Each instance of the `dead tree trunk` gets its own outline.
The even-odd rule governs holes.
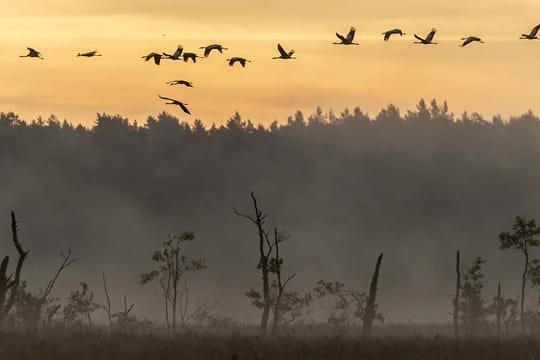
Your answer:
[[[371,281],[369,293],[366,304],[362,328],[362,335],[366,337],[371,336],[373,322],[376,316],[376,297],[380,268],[383,256],[382,252],[378,258],[373,276]]]
[[[502,301],[501,288],[501,284],[500,281],[498,284],[498,288],[496,300],[495,304],[496,308],[496,320],[497,334],[497,338],[500,339],[501,335],[501,323]]]
[[[259,245],[259,259],[258,268],[260,269],[261,273],[263,289],[263,312],[261,321],[259,334],[262,339],[266,338],[270,312],[272,304],[270,293],[269,272],[270,274],[269,261],[269,257],[271,254],[273,245],[270,243],[268,235],[264,229],[264,225],[267,215],[262,212],[258,205],[257,200],[253,192],[251,192],[251,197],[254,209],[254,216],[247,215],[240,213],[235,209],[234,210],[235,214],[248,219],[256,226],[257,230]]]
[[[283,263],[283,259],[280,255],[279,248],[279,243],[283,241],[284,237],[280,235],[276,229],[274,229],[274,249],[275,257],[273,261],[274,262],[273,266],[274,268],[272,269],[276,276],[277,280],[277,292],[274,303],[273,310],[273,316],[272,328],[271,333],[273,336],[277,334],[282,318],[282,302],[283,296],[285,289],[288,284],[297,274],[291,274],[284,282],[282,276],[281,271]]]
[[[18,261],[16,267],[15,274],[8,275],[7,270],[9,263],[9,256],[4,257],[4,258],[0,264],[0,325],[4,323],[5,318],[16,302],[18,294],[22,269],[26,258],[29,252],[28,251],[24,251],[18,239],[18,224],[14,212],[11,212],[11,222],[12,240],[17,251],[18,255]]]
[[[453,310],[453,315],[454,337],[455,341],[459,341],[459,305],[460,297],[461,283],[460,260],[460,252],[461,251],[457,250],[456,255],[456,289],[455,296],[453,300],[454,309]]]
[[[528,271],[529,263],[529,255],[528,250],[527,243],[525,240],[524,245],[523,250],[522,250],[525,256],[525,264],[522,276],[521,292],[520,307],[520,314],[521,330],[524,335],[525,333],[525,314],[524,309],[525,291]]]
[[[172,297],[171,301],[172,311],[172,335],[176,334],[177,314],[178,290],[178,283],[181,269],[179,269],[179,241],[177,241],[176,246],[174,250],[174,255],[172,258],[172,265],[171,263],[172,271]]]
[[[104,307],[105,310],[107,314],[109,326],[109,334],[112,335],[113,333],[113,323],[112,319],[111,302],[108,290],[108,288],[104,271],[102,271],[102,273],[104,288],[107,303]]]

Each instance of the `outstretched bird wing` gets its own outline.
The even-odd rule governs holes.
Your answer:
[[[173,102],[177,102],[177,100],[171,98],[165,97],[162,96],[158,94],[158,96],[160,99],[167,100]]]
[[[191,115],[190,111],[189,110],[185,105],[185,104],[181,102],[177,102],[177,105],[186,113],[190,115]]]
[[[191,115],[190,111],[189,110],[184,103],[178,100],[166,97],[164,97],[158,94],[158,96],[160,99],[167,100],[171,102],[170,104],[176,105],[180,107],[184,112],[190,115]]]
[[[426,39],[427,42],[432,42],[433,39],[435,35],[436,31],[436,29],[432,29],[430,33],[428,35]]]
[[[193,87],[192,83],[188,81],[182,80],[180,80],[179,79],[178,84],[187,86],[188,87]]]
[[[384,33],[384,41],[388,41],[389,40],[391,35],[392,35],[392,32],[390,31],[388,31]]]
[[[351,27],[351,28],[346,38],[347,42],[352,42],[354,40],[355,32],[356,31],[354,27]]]
[[[287,57],[288,55],[287,53],[282,46],[278,43],[277,47],[279,52],[282,57]]]
[[[246,61],[248,61],[247,59],[240,57],[235,57],[228,59],[229,65],[232,66],[237,62],[239,62],[242,67],[245,67]]]
[[[193,62],[194,63],[196,63],[196,59],[198,58],[198,55],[194,53],[186,52],[181,56],[183,56],[183,60],[186,62],[188,62],[190,58]]]
[[[179,58],[181,55],[183,51],[183,47],[179,46],[178,47],[172,56],[174,58]]]
[[[145,61],[148,61],[154,57],[157,54],[153,52],[151,53],[147,54],[149,55],[143,56],[143,57]]]
[[[343,42],[346,42],[347,40],[344,36],[336,32],[336,36]]]
[[[427,41],[416,34],[414,34],[414,37],[420,41],[422,42],[426,42]]]
[[[469,44],[474,41],[474,39],[470,37],[466,38],[462,45],[462,47],[464,47],[468,45]]]
[[[204,55],[206,57],[208,57],[213,49],[212,47],[208,46],[206,48],[205,46]]]
[[[537,35],[540,30],[540,24],[536,26],[532,29],[531,33],[531,37],[532,35],[533,37]]]

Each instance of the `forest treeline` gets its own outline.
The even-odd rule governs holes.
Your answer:
[[[498,233],[510,227],[515,215],[538,216],[540,169],[534,165],[540,161],[540,120],[531,112],[508,119],[485,119],[477,114],[453,115],[445,103],[419,101],[416,109],[402,113],[391,104],[372,118],[357,108],[337,115],[319,110],[309,116],[298,112],[282,125],[259,126],[236,114],[222,126],[206,126],[200,121],[188,124],[165,112],[140,125],[118,115],[99,114],[93,127],[75,126],[54,118],[25,122],[12,112],[0,114],[0,194],[3,209],[14,209],[23,220],[25,245],[34,255],[26,270],[28,278],[45,285],[54,269],[58,251],[70,246],[81,259],[57,288],[68,294],[82,281],[88,282],[90,289],[101,288],[101,269],[107,270],[110,283],[126,284],[121,290],[129,295],[125,311],[135,302],[139,313],[161,317],[160,299],[139,286],[137,276],[151,266],[149,255],[168,235],[192,230],[199,240],[193,244],[193,252],[204,257],[211,271],[201,272],[193,283],[193,292],[205,300],[219,299],[219,310],[236,319],[259,321],[257,312],[249,314],[250,301],[245,295],[246,288],[256,288],[260,279],[254,271],[252,229],[233,213],[232,207],[245,208],[248,191],[254,190],[272,216],[270,230],[276,223],[292,237],[287,243],[288,271],[296,273],[295,288],[302,295],[321,279],[334,279],[367,291],[376,253],[385,252],[384,270],[385,283],[379,305],[388,319],[409,319],[416,321],[447,321],[453,282],[453,253],[458,247],[466,254],[465,265],[471,263],[476,255],[489,259],[485,287],[489,294],[495,293],[497,282],[502,282],[505,296],[514,298],[519,291],[520,259],[500,254]],[[0,244],[2,254],[14,251],[6,241]]]
[[[50,174],[63,184],[112,190],[117,197],[128,197],[155,211],[166,212],[178,205],[170,189],[191,188],[191,195],[211,197],[207,190],[212,189],[218,178],[222,189],[231,186],[243,189],[269,185],[283,193],[298,186],[308,188],[311,183],[323,186],[327,195],[351,187],[372,187],[373,194],[398,203],[408,201],[405,192],[396,197],[387,196],[398,187],[407,187],[410,198],[424,205],[426,213],[443,201],[451,207],[460,196],[452,192],[438,191],[437,198],[411,193],[418,184],[424,194],[443,188],[450,183],[459,186],[479,186],[483,190],[469,195],[485,197],[481,192],[502,190],[509,182],[536,182],[538,173],[525,174],[532,169],[522,165],[536,160],[539,149],[536,139],[540,131],[540,120],[530,112],[507,120],[497,116],[489,120],[476,113],[453,116],[446,103],[438,104],[434,99],[429,105],[421,99],[416,109],[403,114],[392,104],[372,118],[357,108],[337,115],[332,112],[325,113],[319,108],[313,115],[305,116],[299,111],[282,125],[275,122],[267,127],[245,120],[237,113],[223,125],[207,127],[199,119],[190,124],[166,113],[148,118],[145,124],[140,125],[118,115],[98,114],[94,126],[86,127],[59,120],[55,117],[25,121],[13,113],[0,113],[0,159],[6,168],[19,169],[31,177],[38,176],[45,181]],[[470,184],[471,175],[482,183]],[[336,179],[345,186],[335,187]]]

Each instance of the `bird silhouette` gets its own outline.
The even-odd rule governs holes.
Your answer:
[[[398,35],[403,36],[407,34],[403,33],[401,29],[395,28],[396,29],[389,30],[381,34],[385,35],[384,36],[384,41],[388,41],[391,37],[393,35]]]
[[[234,64],[238,62],[243,67],[245,67],[246,63],[247,62],[251,62],[251,61],[241,57],[232,57],[232,58],[225,60],[228,62],[229,66],[234,66]]]
[[[183,80],[174,80],[166,82],[166,84],[171,85],[183,85],[187,87],[193,87],[193,86],[192,82],[187,81]]]
[[[221,52],[222,54],[223,50],[228,50],[228,48],[226,48],[219,44],[212,44],[202,47],[200,47],[200,49],[204,49],[204,57],[208,57],[213,50],[217,50],[220,54]]]
[[[345,45],[360,45],[357,43],[353,42],[355,35],[356,29],[353,27],[351,27],[346,37],[336,32],[336,36],[340,39],[340,42],[335,42],[332,44]]]
[[[280,54],[281,55],[277,57],[273,57],[273,59],[295,59],[295,57],[291,56],[296,52],[294,51],[296,50],[292,49],[288,52],[286,52],[282,46],[278,43],[277,47]]]
[[[103,55],[99,54],[97,50],[95,50],[93,51],[81,53],[79,53],[75,56],[80,57],[88,57],[101,56]]]
[[[161,99],[169,101],[170,102],[164,103],[166,104],[179,106],[182,110],[184,112],[190,115],[191,115],[190,111],[189,110],[186,106],[187,104],[175,99],[164,97],[158,94],[158,97]]]
[[[183,49],[182,45],[178,45],[176,50],[175,51],[172,55],[164,52],[162,54],[166,59],[173,60],[181,60],[181,56],[183,51]]]
[[[183,56],[184,63],[185,62],[189,62],[187,61],[192,60],[194,64],[195,62],[196,64],[196,59],[199,58],[200,58],[197,54],[190,52],[184,52],[182,56]]]
[[[142,56],[143,59],[148,62],[149,60],[153,59],[153,60],[156,65],[160,65],[161,57],[162,59],[163,55],[158,53],[152,52],[145,56]]]
[[[27,47],[28,51],[28,54],[26,55],[21,55],[18,57],[23,57],[38,58],[44,60],[40,52],[30,47]]]
[[[414,43],[416,44],[425,44],[423,45],[438,44],[435,42],[433,42],[433,39],[435,35],[437,30],[434,27],[424,40],[423,38],[422,38],[416,34],[414,34],[414,37],[420,41],[416,42]]]
[[[533,40],[538,39],[538,33],[540,30],[540,24],[533,28],[529,34],[522,34],[520,39],[524,39]]]
[[[460,39],[464,41],[464,42],[459,46],[464,47],[474,42],[484,43],[482,39],[478,37],[474,36],[470,36],[468,37]]]

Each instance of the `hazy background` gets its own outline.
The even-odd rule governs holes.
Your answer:
[[[473,110],[490,116],[496,113],[507,115],[538,109],[535,89],[537,80],[533,73],[540,50],[540,42],[519,40],[520,33],[527,32],[539,22],[540,4],[536,1],[411,1],[391,0],[375,2],[346,0],[336,3],[321,0],[299,1],[278,0],[263,2],[240,0],[179,1],[169,0],[147,1],[51,1],[23,0],[3,8],[0,20],[0,65],[3,70],[1,75],[0,108],[17,112],[28,119],[53,113],[75,123],[92,124],[97,112],[120,113],[142,123],[148,115],[157,113],[165,108],[156,94],[178,98],[188,103],[195,118],[201,118],[206,124],[220,124],[238,109],[245,117],[267,124],[276,119],[282,122],[295,110],[312,111],[318,106],[337,109],[360,105],[372,115],[391,102],[404,109],[412,109],[420,97],[446,99],[456,111]],[[178,62],[165,62],[158,67],[139,58],[151,51],[172,51],[181,43],[188,52],[217,41],[232,49],[221,55],[216,55],[195,65]],[[355,25],[360,46],[342,47],[332,45],[336,32],[345,33]],[[297,61],[272,61],[278,40],[286,47],[297,49]],[[413,46],[412,33],[424,36],[433,27],[438,29],[437,46]],[[244,56],[254,61],[245,69],[228,67],[224,60],[230,56]],[[400,26],[408,36],[383,43],[381,32]],[[471,35],[481,36],[487,42],[460,49],[459,39]],[[21,59],[17,56],[26,53],[26,45],[41,50],[46,60]],[[195,82],[195,89],[166,86],[165,81],[181,78]],[[105,56],[93,59],[75,58],[76,52],[98,49]]]
[[[139,274],[152,269],[151,254],[167,236],[187,230],[195,232],[196,240],[187,250],[190,255],[207,258],[208,270],[190,277],[193,299],[218,304],[216,311],[241,321],[255,322],[259,316],[243,293],[259,284],[256,231],[248,221],[233,214],[232,208],[250,211],[249,191],[254,190],[269,217],[268,224],[286,230],[292,237],[281,250],[286,254],[286,272],[298,273],[290,288],[299,291],[311,290],[319,279],[343,281],[358,289],[367,290],[377,254],[384,251],[378,302],[388,321],[448,321],[454,287],[454,250],[461,248],[465,267],[477,256],[487,257],[485,297],[491,299],[500,280],[505,296],[517,297],[522,266],[520,253],[499,250],[498,232],[509,230],[515,215],[538,217],[539,192],[540,120],[530,113],[510,119],[484,119],[477,114],[454,116],[442,105],[420,103],[415,111],[399,113],[395,107],[386,108],[370,119],[360,110],[292,116],[285,127],[268,130],[255,127],[238,116],[208,131],[163,114],[135,127],[123,118],[99,115],[93,128],[74,127],[53,119],[26,124],[12,114],[0,115],[0,235],[0,254],[13,253],[9,229],[9,211],[14,208],[20,220],[21,241],[31,252],[23,275],[33,290],[43,288],[59,262],[58,252],[70,245],[79,261],[60,279],[55,295],[63,298],[86,280],[100,302],[104,302],[100,275],[103,268],[108,274],[115,309],[119,307],[125,291],[139,316],[159,319],[162,310],[158,287],[139,288]],[[530,290],[528,302],[532,307],[538,300],[538,291]],[[321,310],[314,306],[313,317],[321,319]]]

